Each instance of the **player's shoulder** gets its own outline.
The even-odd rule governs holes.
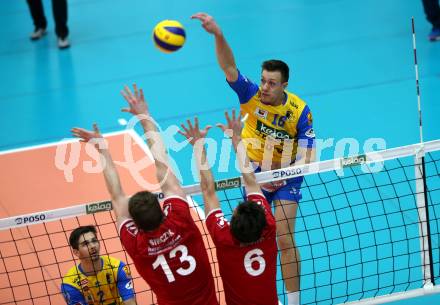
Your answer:
[[[66,272],[62,279],[62,283],[64,284],[68,284],[75,287],[79,287],[80,283],[79,282],[81,277],[81,273],[77,265],[74,265]]]
[[[118,268],[122,261],[117,258],[106,255],[103,256],[101,256],[101,257],[103,261],[103,265],[112,268]]]
[[[305,101],[295,94],[291,92],[287,91],[285,91],[288,97],[287,104],[287,106],[297,111],[301,112],[306,108],[308,108],[307,104]]]

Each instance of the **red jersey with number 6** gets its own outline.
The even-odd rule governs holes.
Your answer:
[[[263,194],[253,193],[247,195],[247,200],[252,201],[263,206],[265,210],[267,225],[263,231],[261,239],[258,241],[249,245],[243,245],[232,236],[230,229],[230,225],[220,209],[212,210],[208,215],[206,221],[207,227],[217,249],[217,255],[220,272],[223,282],[225,293],[226,303],[229,305],[241,305],[245,304],[260,305],[278,305],[278,300],[276,286],[276,264],[277,256],[276,233],[276,224],[269,205]]]
[[[138,272],[149,285],[155,294],[159,305],[218,305],[215,293],[214,283],[208,258],[201,234],[190,214],[188,203],[180,197],[169,197],[164,200],[163,207],[165,218],[162,224],[155,230],[146,232],[138,229],[133,220],[129,219],[122,223],[119,229],[121,242],[132,259]]]

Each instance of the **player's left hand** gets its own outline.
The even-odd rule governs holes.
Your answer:
[[[132,114],[137,116],[144,115],[149,115],[149,109],[144,97],[143,91],[142,89],[138,89],[136,84],[133,84],[133,94],[132,92],[128,86],[125,86],[121,93],[130,106],[126,108],[122,108],[121,112],[127,112],[132,113]]]
[[[75,127],[71,129],[72,135],[77,138],[79,138],[81,142],[82,142],[94,144],[97,149],[103,149],[107,148],[106,142],[99,130],[98,126],[95,122],[93,125],[93,131],[88,130],[81,128]]]
[[[179,130],[178,133],[179,133],[188,139],[189,143],[193,145],[199,141],[204,141],[205,138],[209,130],[212,126],[210,125],[206,126],[204,129],[200,130],[199,125],[199,121],[197,117],[195,117],[194,122],[194,126],[188,118],[187,123],[187,127],[183,124],[181,124],[181,129],[182,127],[183,131]]]
[[[227,136],[232,137],[240,137],[243,125],[241,113],[237,117],[235,109],[232,110],[232,115],[230,116],[228,112],[225,112],[226,124],[216,124],[216,126],[222,129],[222,130]]]

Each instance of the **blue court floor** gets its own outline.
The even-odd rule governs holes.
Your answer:
[[[57,48],[50,0],[43,0],[49,25],[47,35],[39,41],[31,42],[28,36],[34,27],[25,1],[2,0],[0,4],[0,92],[1,113],[0,122],[0,151],[57,141],[70,137],[70,128],[77,126],[88,128],[96,121],[103,132],[122,130],[119,119],[131,118],[119,110],[126,105],[119,92],[125,84],[136,83],[143,88],[152,113],[163,129],[175,135],[175,128],[186,119],[198,115],[203,125],[224,122],[224,111],[238,106],[238,100],[227,84],[216,61],[213,38],[202,29],[198,21],[190,20],[191,14],[202,11],[213,15],[221,27],[234,52],[238,68],[251,79],[258,82],[261,62],[271,58],[281,59],[289,64],[291,73],[288,89],[303,98],[312,110],[317,138],[327,145],[319,155],[324,160],[374,149],[392,148],[419,142],[418,118],[411,27],[411,16],[415,17],[425,141],[440,139],[440,42],[431,43],[426,39],[431,26],[425,19],[421,2],[417,0],[284,0],[272,1],[250,0],[160,1],[68,0],[71,49],[61,51]],[[188,41],[181,50],[173,54],[160,53],[152,44],[151,34],[154,25],[164,19],[177,19],[185,26]],[[184,139],[177,135],[167,139],[175,142],[170,154],[179,168],[183,185],[197,182],[191,171],[191,150],[178,144]],[[395,305],[440,304],[440,295],[422,299],[402,301]],[[218,170],[216,178],[230,177],[237,174]],[[344,146],[344,140],[352,137],[358,145]],[[223,138],[219,131],[212,131],[212,137],[218,141]]]

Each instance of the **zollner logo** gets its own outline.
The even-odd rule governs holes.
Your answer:
[[[283,140],[287,139],[291,139],[291,136],[285,131],[276,129],[266,125],[260,121],[258,119],[257,123],[257,127],[256,129],[260,132],[266,135],[272,136],[273,138]]]
[[[221,190],[233,188],[240,187],[241,183],[241,181],[239,177],[235,178],[234,178],[217,181],[215,183],[215,190]]]
[[[107,201],[103,202],[86,205],[86,212],[87,214],[91,214],[104,211],[108,211],[112,210],[112,205],[111,201]]]

